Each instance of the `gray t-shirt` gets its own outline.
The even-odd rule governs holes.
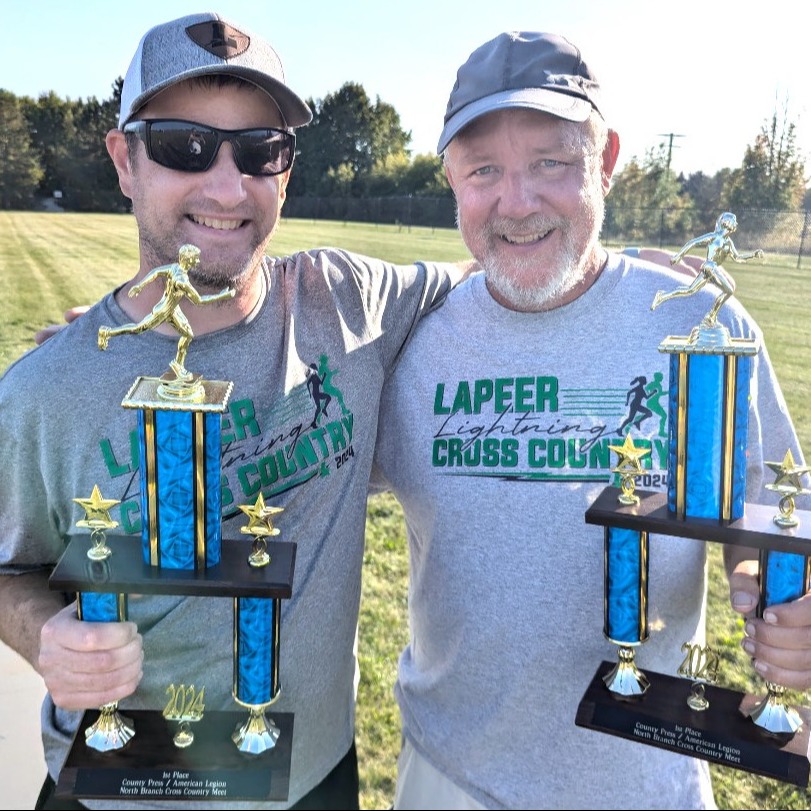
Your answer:
[[[279,808],[295,803],[325,777],[350,747],[353,739],[356,660],[353,650],[358,614],[367,492],[381,388],[421,315],[440,302],[450,287],[451,266],[419,265],[399,267],[330,248],[266,261],[267,295],[250,317],[228,329],[194,337],[185,366],[211,380],[233,380],[233,391],[222,421],[222,488],[223,538],[246,539],[238,531],[247,521],[239,506],[254,503],[260,491],[268,504],[285,508],[276,522],[283,540],[298,544],[292,598],[282,601],[280,668],[282,691],[274,710],[295,713],[289,803],[261,804]],[[104,497],[122,502],[110,512],[124,533],[140,533],[140,515],[136,413],[120,405],[136,376],[160,376],[174,357],[178,338],[152,332],[114,337],[105,353],[96,348],[99,325],[121,325],[130,321],[110,294],[83,317],[11,366],[0,383],[0,574],[13,574],[54,566],[84,512],[72,501],[98,485]],[[122,708],[163,710],[171,682],[204,686],[208,710],[239,710],[232,698],[232,599],[136,596],[129,599],[129,618],[137,623],[145,645],[144,678],[135,694],[121,702]],[[58,709],[47,696],[41,713],[46,757],[51,776],[57,777],[80,715]],[[126,807],[203,807],[203,803],[143,802]],[[117,803],[88,801],[88,806],[111,807]]]

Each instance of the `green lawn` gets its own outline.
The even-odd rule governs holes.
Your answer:
[[[137,266],[137,236],[134,218],[128,215],[89,215],[0,212],[0,370],[31,346],[35,330],[59,319],[68,306],[91,302],[133,274]],[[357,718],[357,737],[361,770],[362,808],[387,809],[392,801],[399,737],[399,717],[392,695],[397,655],[406,639],[406,598],[407,554],[401,510],[391,497],[373,497],[369,503],[359,646],[362,673]],[[731,268],[738,284],[738,296],[764,329],[767,343],[804,448],[811,448],[811,382],[808,369],[811,352],[811,321],[807,313],[811,283],[792,258],[769,257],[764,265],[736,265]],[[280,254],[303,248],[331,245],[403,262],[420,258],[449,260],[465,258],[468,254],[455,230],[382,226],[302,220],[283,220],[272,249]],[[708,627],[711,642],[721,650],[723,677],[727,685],[762,693],[762,683],[750,678],[751,669],[740,647],[742,626],[729,609],[718,549],[710,546],[711,586]],[[809,793],[786,785],[733,770],[713,767],[717,798],[720,808],[809,808]]]

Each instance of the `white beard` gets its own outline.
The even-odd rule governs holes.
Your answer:
[[[598,170],[581,191],[581,212],[576,222],[537,214],[518,221],[501,218],[487,223],[481,238],[484,245],[492,245],[503,236],[512,233],[545,233],[553,229],[558,229],[563,238],[562,245],[553,263],[538,272],[537,261],[531,258],[504,261],[496,249],[488,250],[478,258],[485,272],[487,287],[496,298],[517,311],[532,312],[554,309],[566,295],[580,286],[593,267],[593,261],[604,217],[605,203]],[[461,212],[456,213],[461,228],[462,221]]]

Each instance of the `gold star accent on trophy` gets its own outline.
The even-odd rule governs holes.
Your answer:
[[[800,481],[801,476],[810,472],[811,467],[796,464],[790,449],[788,449],[782,462],[764,462],[776,475],[776,480],[771,484],[766,484],[765,488],[780,494],[779,514],[773,517],[773,522],[782,528],[790,528],[798,525],[799,521],[795,513],[795,495],[805,495],[811,492],[803,487]]]
[[[106,542],[106,535],[105,531],[117,527],[118,523],[110,517],[109,510],[121,502],[113,499],[104,499],[98,485],[94,485],[90,498],[74,498],[73,501],[80,505],[85,511],[85,518],[76,522],[77,527],[91,529],[91,548],[86,552],[89,558],[96,561],[106,560],[112,553]]]
[[[795,495],[806,493],[800,481],[800,476],[811,472],[811,466],[796,464],[790,448],[781,462],[764,462],[776,475],[775,483],[765,486],[769,489],[784,493]]]
[[[267,506],[261,491],[254,506],[240,505],[240,509],[250,518],[248,525],[240,528],[240,533],[254,535],[252,551],[248,558],[249,565],[255,568],[267,566],[271,559],[267,551],[267,537],[280,534],[280,530],[272,525],[273,516],[283,511],[283,508]]]
[[[121,502],[113,499],[104,499],[98,485],[94,485],[90,498],[74,498],[73,501],[80,505],[85,511],[85,518],[77,522],[76,526],[94,529],[111,529],[118,526],[117,522],[112,519],[109,513],[110,509]]]
[[[635,446],[629,434],[626,434],[624,442],[621,446],[613,445],[609,445],[609,449],[617,453],[619,458],[615,471],[620,473],[625,472],[642,472],[641,458],[649,454],[651,449]]]
[[[642,474],[641,458],[650,453],[650,449],[635,446],[629,434],[626,434],[623,445],[609,445],[609,449],[618,454],[618,465],[611,471],[620,474],[622,494],[617,498],[619,502],[627,506],[639,503],[640,499],[634,492],[635,488],[635,477]]]
[[[268,506],[265,503],[263,495],[260,493],[254,505],[253,506],[243,505],[239,507],[250,519],[248,525],[240,529],[240,532],[257,536],[274,536],[279,534],[280,530],[272,525],[273,516],[283,511],[283,508]]]

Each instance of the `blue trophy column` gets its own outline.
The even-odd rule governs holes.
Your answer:
[[[235,700],[249,710],[248,719],[234,730],[232,739],[240,751],[249,754],[259,754],[274,747],[280,735],[280,730],[265,714],[265,710],[280,695],[279,671],[280,599],[240,597],[234,599],[234,649],[233,692]]]
[[[706,518],[729,521],[741,518],[744,513],[746,478],[746,447],[748,422],[751,357],[757,350],[757,343],[744,341],[721,347],[699,347],[671,337],[661,345],[659,350],[670,354],[668,485],[668,510],[679,518]]]
[[[244,597],[235,599],[234,660],[234,696],[239,703],[247,706],[271,704],[280,692],[279,670],[280,599]]]
[[[218,564],[221,558],[221,421],[232,390],[232,383],[227,381],[196,380],[192,398],[166,397],[164,383],[161,378],[139,377],[122,402],[123,407],[137,410],[138,416],[140,498],[144,563],[155,568],[203,571]]]
[[[763,549],[760,556],[761,600],[759,607],[759,616],[769,606],[792,601],[802,597],[807,591],[809,572],[809,558],[801,555],[773,550]]]
[[[142,462],[140,466],[141,487],[142,537],[145,562],[149,565],[170,569],[204,569],[219,563],[221,551],[221,486],[220,482],[221,414],[184,410],[140,409],[138,413],[139,442]]]
[[[604,553],[604,633],[607,639],[618,646],[618,664],[604,678],[605,685],[615,694],[625,697],[637,696],[645,693],[649,686],[648,678],[637,669],[635,664],[634,647],[644,642],[648,637],[647,604],[648,574],[648,532],[607,526],[605,530]]]
[[[648,562],[648,538],[646,532],[607,526],[605,541],[605,589],[604,634],[609,641],[621,645],[637,645],[648,639],[647,602]]]
[[[87,592],[78,592],[77,597],[78,618],[83,621],[96,622],[118,622],[127,620],[127,594]]]

